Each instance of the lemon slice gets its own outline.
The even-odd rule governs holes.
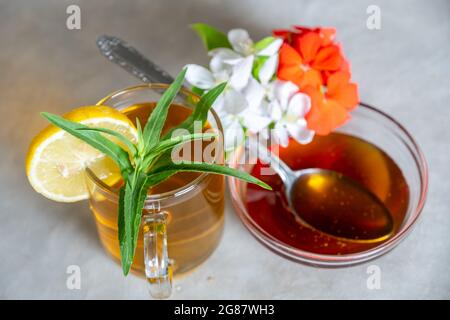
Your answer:
[[[89,198],[85,180],[85,170],[88,166],[99,178],[109,185],[116,183],[120,180],[120,169],[111,159],[89,145],[54,125],[50,125],[39,133],[30,144],[26,160],[26,171],[28,179],[35,190],[51,200],[62,202],[73,202]],[[104,106],[87,106],[75,109],[64,115],[65,119],[76,121],[91,127],[99,127],[111,129],[119,132],[134,142],[137,140],[137,130],[126,115],[112,108]],[[111,141],[116,138],[106,135]]]

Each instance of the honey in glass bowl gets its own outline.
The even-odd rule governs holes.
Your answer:
[[[398,245],[411,231],[420,217],[426,202],[428,186],[428,170],[425,158],[419,146],[411,134],[400,123],[384,112],[365,103],[360,103],[359,107],[353,110],[350,120],[329,136],[316,136],[310,145],[301,145],[291,142],[288,148],[280,151],[281,157],[293,169],[317,167],[336,170],[350,176],[358,185],[374,194],[389,211],[392,217],[394,230],[388,238],[373,242],[367,241],[361,242],[332,237],[292,220],[293,214],[287,211],[286,204],[280,194],[281,180],[275,175],[266,175],[261,178],[277,189],[273,192],[264,192],[232,177],[228,177],[230,195],[237,214],[245,226],[257,240],[274,252],[293,261],[319,267],[345,267],[369,261],[387,253]],[[247,162],[248,155],[244,147],[240,147],[230,160],[230,166],[259,176],[261,165]]]
[[[409,199],[409,190],[405,179],[398,165],[384,152],[373,144],[357,137],[342,133],[335,132],[325,136],[316,136],[310,144],[302,145],[291,139],[288,148],[280,148],[279,157],[293,170],[316,168],[331,170],[341,173],[354,181],[377,197],[390,213],[393,221],[393,235],[399,229],[406,215]],[[249,185],[247,189],[246,203],[249,214],[254,221],[269,234],[284,243],[298,249],[319,254],[340,255],[364,251],[378,245],[389,238],[375,239],[368,241],[358,241],[341,237],[331,236],[296,220],[286,200],[283,183],[278,175],[261,175],[261,168],[268,165],[257,163],[252,170],[252,174],[272,186],[273,190],[268,191]],[[339,212],[342,207],[349,208],[342,203],[342,196],[333,197],[339,192],[328,194],[326,211]],[[358,193],[344,196],[353,203],[358,203]],[[298,203],[294,206],[301,211],[302,203]],[[350,206],[350,210],[357,210],[358,206],[354,208]],[[316,199],[318,204],[322,199]],[[363,214],[362,211],[354,214]],[[376,224],[378,221],[370,221]]]

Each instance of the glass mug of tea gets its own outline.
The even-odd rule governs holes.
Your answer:
[[[170,296],[172,284],[172,275],[186,272],[202,263],[216,248],[222,235],[224,220],[224,193],[225,183],[224,176],[190,172],[180,172],[150,190],[144,206],[140,231],[132,271],[140,274],[145,273],[151,295],[157,298],[164,298]],[[117,220],[118,206],[118,194],[122,181],[107,184],[98,177],[88,168],[86,172],[86,179],[90,197],[90,207],[95,219],[100,240],[105,250],[116,260],[120,261]],[[169,86],[162,84],[147,84],[128,88],[113,93],[99,101],[96,105],[104,105],[116,108],[127,115],[134,123],[137,117],[142,125],[144,125],[161,94]],[[167,120],[162,133],[179,124],[189,116],[199,98],[187,90],[182,89],[169,109]],[[223,163],[223,142],[220,138],[207,142],[201,142],[200,146],[204,151],[206,143],[215,143],[213,156],[216,163]],[[205,127],[218,133],[222,138],[222,127],[217,114],[211,110]]]

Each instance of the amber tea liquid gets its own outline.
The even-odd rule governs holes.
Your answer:
[[[340,133],[333,133],[326,136],[316,136],[310,144],[304,145],[291,141],[287,148],[280,148],[280,158],[294,170],[313,168],[328,169],[342,173],[373,193],[384,205],[391,215],[393,224],[393,235],[399,229],[405,217],[408,208],[409,192],[407,184],[401,171],[395,162],[385,153],[380,149],[372,144],[356,137]],[[364,251],[380,244],[388,238],[377,241],[356,241],[327,235],[313,228],[300,224],[290,210],[285,197],[281,178],[277,175],[261,175],[260,170],[263,164],[256,164],[251,173],[273,187],[273,191],[267,191],[253,185],[248,185],[246,202],[250,216],[267,232],[282,242],[296,248],[314,253],[336,255],[347,254]],[[332,198],[327,200],[327,209],[338,212],[340,204]],[[302,204],[298,203],[294,205],[301,210]],[[349,199],[355,195],[348,195]]]
[[[196,189],[182,196],[178,200],[171,202],[170,206],[162,209],[169,213],[167,229],[169,258],[174,262],[173,268],[174,272],[179,273],[185,272],[201,263],[211,254],[218,244],[223,230],[224,192],[224,178],[220,175],[208,175],[199,182]],[[120,260],[120,253],[118,240],[117,217],[117,200],[102,194],[102,190],[91,183],[89,187],[91,195],[90,200],[91,209],[95,217],[100,239],[103,246],[115,259]],[[200,173],[186,172],[177,174],[150,190],[148,194],[159,194],[177,189],[186,186],[199,177]],[[163,133],[185,120],[191,113],[190,109],[180,105],[172,104],[169,110]],[[154,103],[144,103],[127,108],[123,111],[134,123],[137,117],[143,126],[144,126],[155,105]],[[132,268],[136,271],[144,271],[143,242],[142,229],[139,236],[135,258]],[[111,187],[116,191],[120,188],[122,181]],[[151,214],[145,210],[142,214]],[[206,147],[206,141],[202,147]]]

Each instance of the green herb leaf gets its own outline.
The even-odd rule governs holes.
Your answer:
[[[202,139],[203,140],[214,138],[218,137],[218,133],[195,133],[193,134],[185,135],[172,137],[168,139],[161,141],[154,149],[151,153],[159,154],[174,147],[178,145],[189,141],[198,140]]]
[[[117,138],[122,142],[124,143],[131,153],[132,153],[133,157],[136,157],[137,153],[137,149],[133,143],[130,140],[120,133],[116,131],[106,128],[94,128],[89,127],[85,128],[80,128],[75,130],[88,131],[95,131],[104,133],[108,134]]]
[[[164,93],[158,102],[155,108],[150,115],[146,125],[143,132],[143,137],[145,148],[144,147],[146,153],[152,148],[159,142],[162,129],[165,123],[170,105],[173,101],[178,93],[183,83],[185,77],[186,71],[185,67],[178,75],[175,80]]]
[[[189,132],[193,132],[194,128],[195,121],[201,121],[203,127],[205,125],[209,111],[219,95],[223,92],[226,87],[227,83],[221,83],[215,87],[210,90],[201,97],[195,108],[193,112],[188,118],[175,128],[169,131],[164,137],[165,140],[170,137],[175,129],[185,129],[189,131]]]
[[[168,171],[166,172],[155,173],[149,174],[147,176],[147,181],[146,186],[149,187],[149,188],[157,185],[171,177],[173,175],[177,173],[176,171]]]
[[[137,147],[139,154],[143,154],[144,153],[144,149],[145,147],[144,142],[143,133],[141,125],[139,118],[136,118],[136,125],[138,134],[138,138]]]
[[[125,185],[120,192],[118,222],[122,267],[124,275],[127,275],[132,265],[136,248],[143,209],[148,190],[147,177],[142,171],[134,171],[128,178]]]
[[[193,112],[192,116],[195,120],[199,120],[205,123],[207,119],[208,113],[213,104],[221,93],[223,92],[227,85],[227,83],[225,82],[216,86],[203,95],[197,105]]]
[[[205,93],[205,89],[202,89],[195,86],[191,86],[190,89],[192,92],[200,96],[201,96]]]
[[[99,133],[91,130],[80,130],[90,128],[85,125],[65,119],[57,115],[45,112],[42,112],[41,115],[58,127],[64,130],[75,137],[80,139],[111,158],[111,159],[115,161],[121,170],[123,176],[125,177],[133,168],[130,161],[129,154],[123,149]]]
[[[261,187],[268,190],[273,190],[270,186],[262,181],[245,172],[225,166],[214,164],[199,162],[177,163],[169,163],[163,164],[152,170],[152,174],[164,172],[177,172],[184,171],[203,172],[233,176],[242,180],[246,181],[250,183],[256,184]]]
[[[222,32],[213,27],[206,24],[200,23],[190,25],[192,29],[197,32],[207,50],[210,51],[216,48],[232,48],[232,47],[226,35]]]
[[[120,191],[119,191],[118,214],[118,229],[119,245],[120,249],[122,266],[122,268],[125,275],[126,265],[124,262],[126,260],[122,258],[122,257],[126,257],[129,256],[128,249],[129,249],[125,244],[126,231],[125,224],[125,209],[124,205],[125,201],[125,197],[126,183],[125,186],[121,187]]]

